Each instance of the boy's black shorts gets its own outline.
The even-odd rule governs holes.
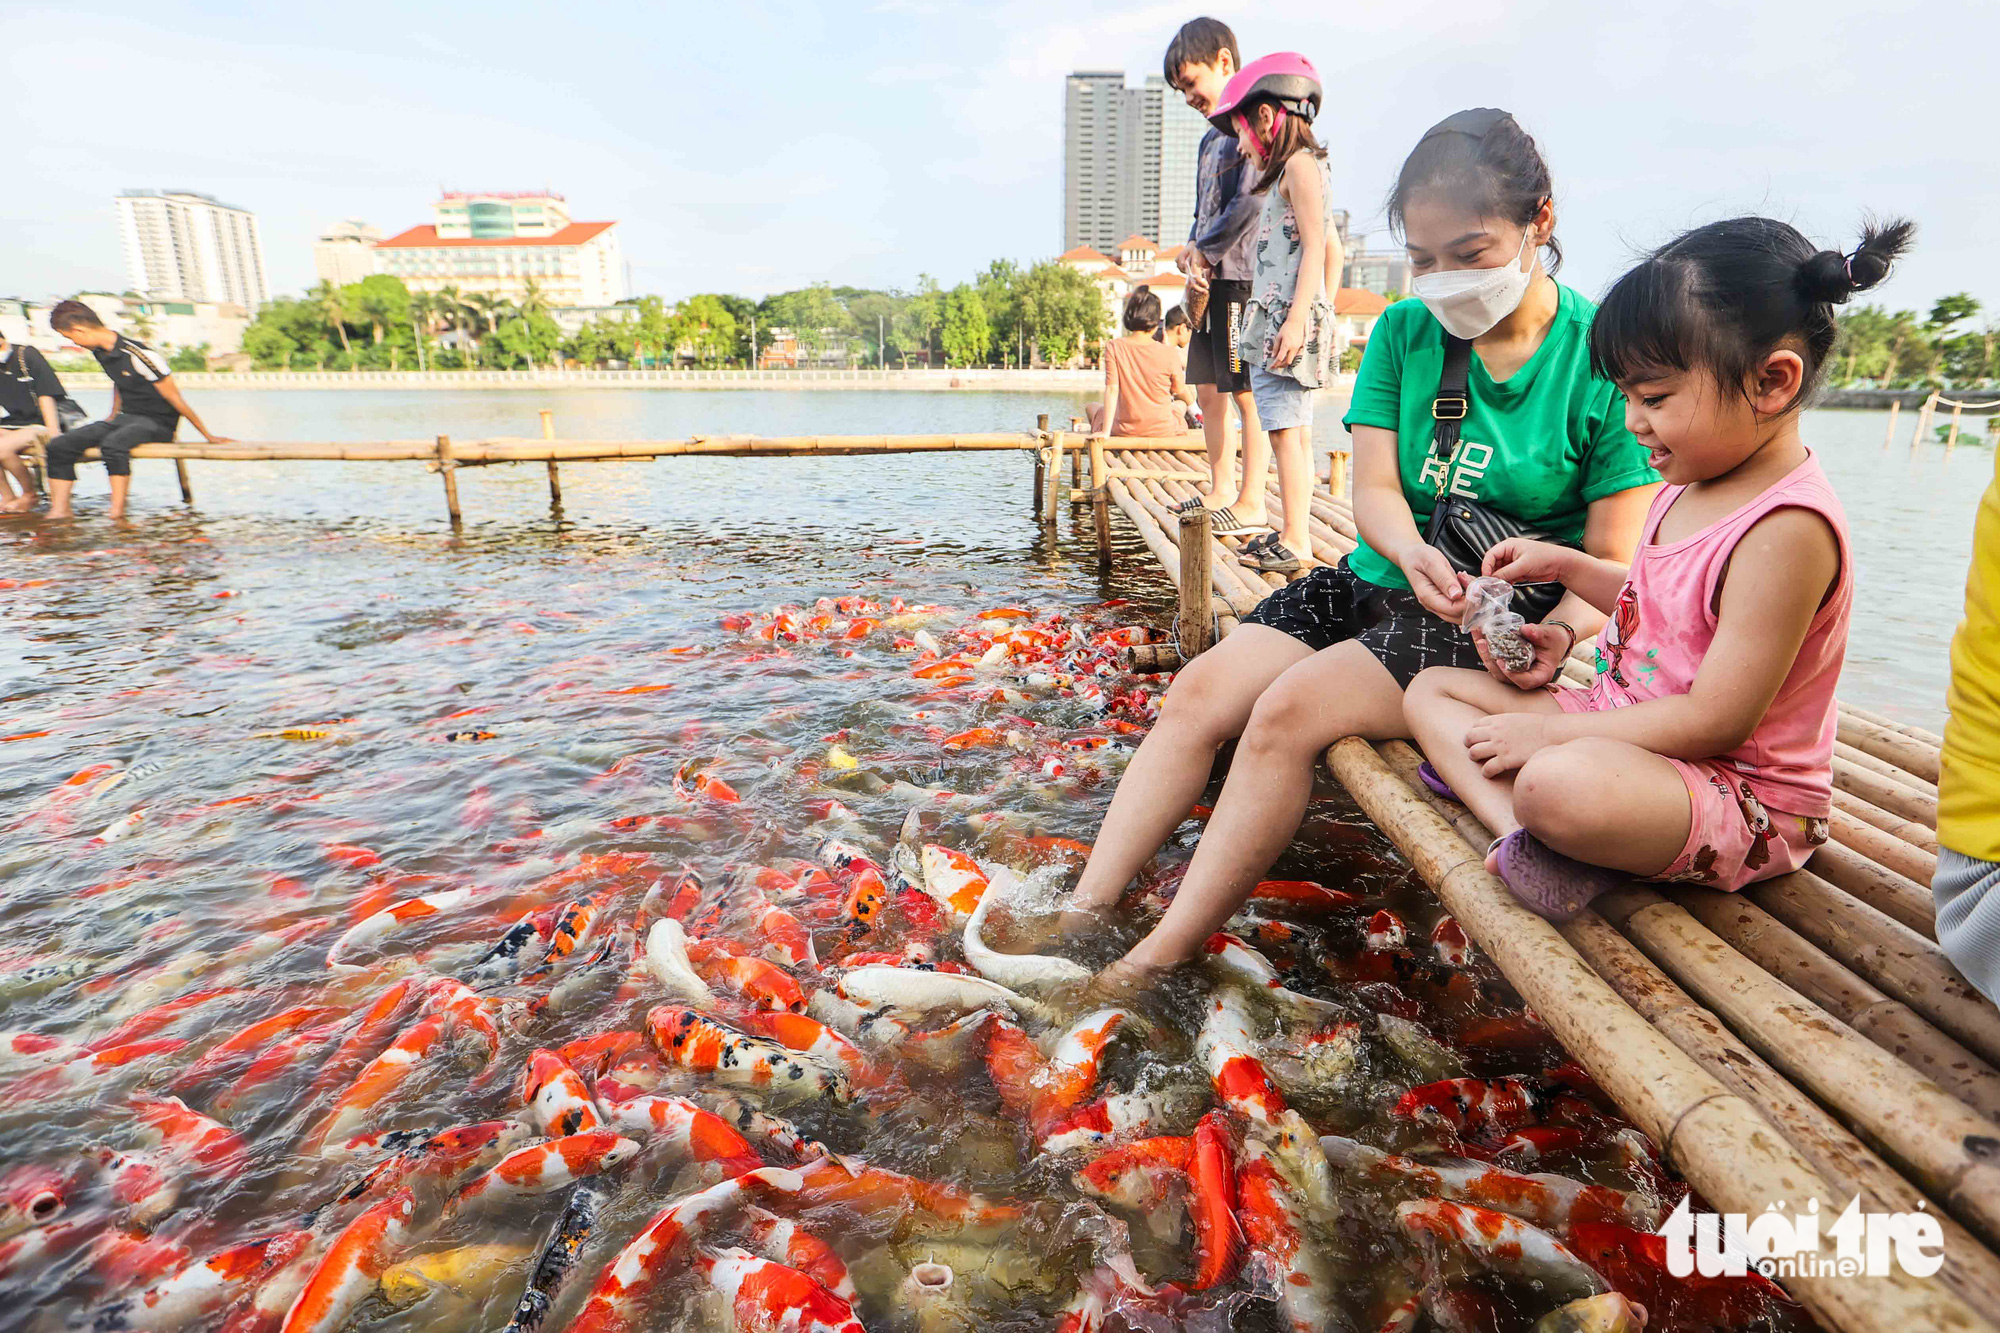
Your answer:
[[[1247,281],[1213,279],[1210,284],[1210,295],[1201,325],[1195,331],[1189,344],[1186,380],[1190,385],[1214,385],[1223,393],[1249,392],[1250,386],[1249,368],[1242,360],[1240,342],[1243,309],[1249,298],[1251,284]]]
[[[1386,667],[1399,686],[1406,690],[1417,674],[1432,665],[1484,669],[1475,645],[1460,629],[1425,610],[1410,591],[1378,587],[1361,579],[1344,560],[1337,566],[1321,566],[1268,595],[1241,623],[1265,625],[1297,639],[1315,652],[1355,638]]]

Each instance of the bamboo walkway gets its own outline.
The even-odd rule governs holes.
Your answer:
[[[1731,895],[1693,887],[1632,884],[1559,929],[1526,912],[1481,864],[1490,835],[1463,806],[1435,796],[1416,777],[1420,755],[1408,743],[1340,740],[1325,755],[1327,766],[1568,1049],[1716,1210],[1758,1217],[1774,1202],[1800,1213],[1817,1198],[1822,1236],[1855,1195],[1864,1214],[1927,1211],[1942,1225],[1944,1266],[1936,1277],[1810,1275],[1777,1277],[1826,1326],[1852,1333],[1993,1328],[2000,1313],[2000,1012],[1957,973],[1936,944],[1932,901],[1940,737],[1848,705],[1840,706],[1832,840],[1802,870]],[[1093,505],[1104,550],[1109,506],[1126,516],[1180,592],[1175,643],[1128,650],[1136,669],[1171,671],[1224,634],[1277,580],[1245,570],[1200,514],[1180,519],[1168,507],[1192,492],[1199,459],[1138,445],[1090,448]],[[1314,496],[1315,559],[1332,562],[1354,547],[1354,525],[1346,501],[1323,491]],[[1588,643],[1565,666],[1572,681],[1590,678]]]

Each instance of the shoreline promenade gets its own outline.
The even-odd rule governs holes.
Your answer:
[[[1103,371],[1095,369],[995,369],[706,369],[540,370],[183,372],[174,377],[188,389],[366,389],[481,390],[573,388],[684,389],[994,391],[1090,392],[1103,389]],[[60,371],[65,389],[106,391],[109,382],[95,371]]]

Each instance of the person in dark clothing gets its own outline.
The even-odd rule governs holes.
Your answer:
[[[1249,297],[1254,233],[1263,201],[1251,190],[1257,178],[1233,138],[1211,128],[1202,139],[1198,153],[1195,221],[1177,264],[1188,275],[1190,308],[1199,309],[1188,357],[1187,380],[1196,390],[1204,425],[1211,483],[1205,496],[1182,506],[1206,505],[1215,515],[1217,535],[1260,533],[1266,528],[1265,499],[1270,450],[1250,392],[1250,373],[1240,351],[1241,321]],[[1204,17],[1192,20],[1178,31],[1164,57],[1164,76],[1194,110],[1207,117],[1242,63],[1234,32],[1219,20]],[[1228,408],[1234,402],[1242,428],[1243,481],[1239,490]]]
[[[110,518],[123,518],[130,487],[130,453],[139,444],[172,441],[183,416],[211,443],[227,443],[227,438],[213,435],[179,392],[164,359],[143,344],[107,328],[91,308],[78,300],[65,300],[50,313],[52,328],[91,352],[111,380],[114,392],[109,417],[57,436],[47,447],[51,518],[69,518],[76,463],[87,449],[98,447],[111,482]]]
[[[33,507],[36,488],[21,455],[36,445],[45,444],[60,432],[56,404],[64,395],[56,375],[39,350],[29,345],[11,345],[0,335],[0,497],[0,513],[24,513]],[[18,486],[18,496],[10,492]]]

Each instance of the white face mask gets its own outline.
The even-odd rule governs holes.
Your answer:
[[[1467,269],[1417,275],[1412,282],[1412,291],[1451,335],[1468,340],[1481,336],[1518,308],[1532,280],[1532,266],[1524,270],[1521,261],[1528,251],[1530,231],[1524,231],[1521,247],[1513,261],[1494,268]]]

